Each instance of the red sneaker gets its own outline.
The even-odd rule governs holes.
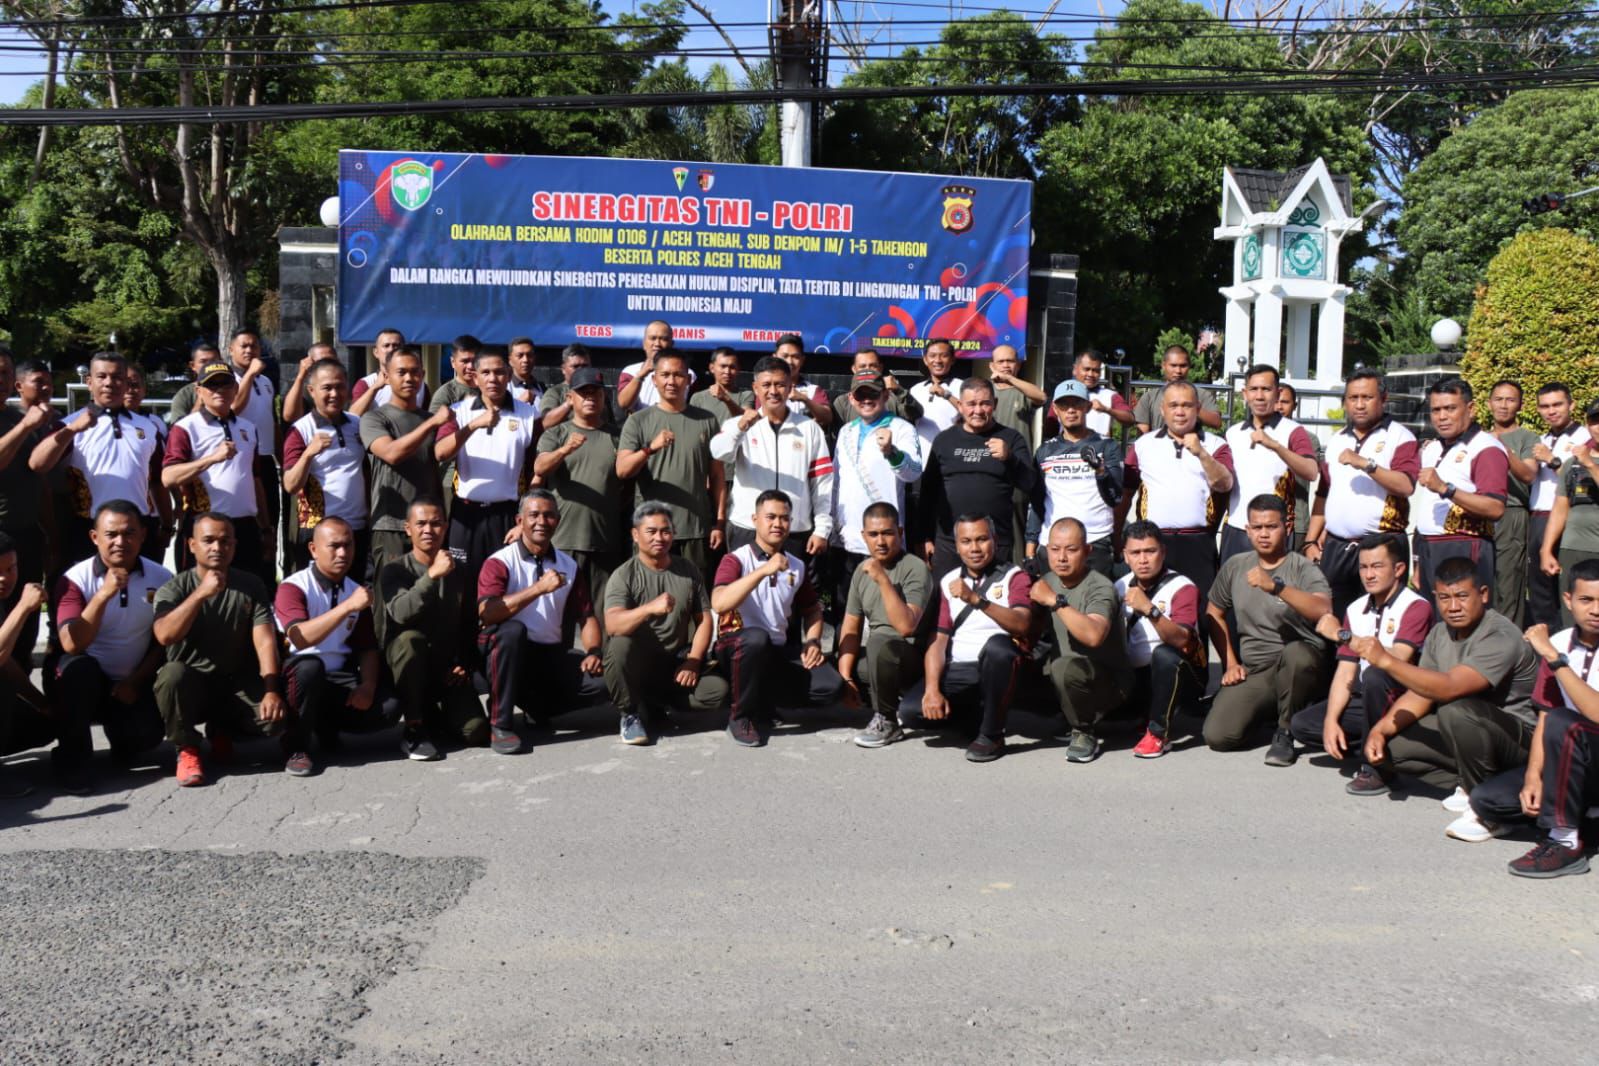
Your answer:
[[[1133,749],[1133,753],[1137,758],[1151,759],[1160,757],[1167,753],[1170,747],[1169,742],[1164,738],[1158,737],[1146,729],[1144,736]]]
[[[193,787],[205,785],[206,781],[201,762],[198,748],[189,746],[179,747],[176,774],[179,787]]]

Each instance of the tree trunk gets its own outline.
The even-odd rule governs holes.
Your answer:
[[[217,277],[218,344],[225,350],[233,331],[245,325],[246,295],[246,269],[244,263],[226,249],[208,250],[208,257]]]

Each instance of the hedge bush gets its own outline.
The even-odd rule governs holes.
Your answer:
[[[1467,350],[1461,361],[1463,375],[1478,396],[1478,409],[1484,423],[1490,422],[1486,399],[1493,382],[1506,378],[1520,382],[1526,398],[1522,421],[1531,428],[1543,429],[1534,404],[1537,388],[1548,381],[1563,381],[1571,388],[1578,408],[1599,397],[1599,244],[1564,229],[1551,228],[1521,234],[1509,242],[1489,263],[1484,282],[1477,290],[1467,329]]]

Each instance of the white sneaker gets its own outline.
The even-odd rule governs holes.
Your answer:
[[[1452,794],[1441,802],[1442,807],[1447,811],[1457,814],[1465,813],[1470,810],[1469,794],[1462,788],[1457,786]]]
[[[1511,827],[1490,822],[1481,821],[1473,811],[1468,811],[1450,824],[1446,829],[1446,835],[1454,839],[1470,843],[1478,843],[1506,835],[1511,831]]]

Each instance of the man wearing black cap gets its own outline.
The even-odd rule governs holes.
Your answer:
[[[198,407],[170,427],[161,482],[167,489],[182,489],[184,520],[180,532],[180,570],[193,564],[186,551],[194,516],[208,511],[225,515],[232,521],[238,567],[258,576],[269,587],[274,583],[275,560],[257,517],[266,515],[265,494],[256,469],[258,427],[233,411],[239,384],[231,367],[219,360],[204,365],[197,379]]]
[[[1083,523],[1088,537],[1089,568],[1108,578],[1113,576],[1116,507],[1122,492],[1124,469],[1123,451],[1119,442],[1103,436],[1088,426],[1091,403],[1087,387],[1080,380],[1068,379],[1054,389],[1053,406],[1061,434],[1041,445],[1035,459],[1041,478],[1041,494],[1028,519],[1026,553],[1029,560],[1037,556],[1055,522],[1063,517],[1076,517]]]
[[[538,441],[534,473],[559,501],[561,519],[553,538],[555,546],[573,558],[591,590],[604,591],[612,571],[620,564],[624,532],[624,482],[617,476],[615,466],[620,429],[610,420],[605,387],[599,370],[583,366],[574,372],[569,383],[570,417],[544,432]]]

